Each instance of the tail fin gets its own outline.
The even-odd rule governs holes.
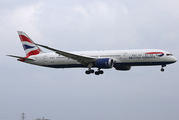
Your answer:
[[[26,33],[21,31],[17,31],[21,41],[24,49],[27,57],[28,57],[32,55],[36,55],[44,52],[36,45],[34,43]]]

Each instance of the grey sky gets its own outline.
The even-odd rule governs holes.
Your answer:
[[[76,0],[78,1],[68,0],[64,1],[56,0],[47,1],[33,0],[29,1],[19,0],[13,1],[7,0],[5,1],[0,1],[0,34],[1,38],[0,51],[1,57],[0,94],[1,98],[0,103],[0,119],[7,120],[19,120],[23,111],[26,116],[26,120],[31,120],[36,118],[43,117],[53,120],[110,120],[140,120],[138,119],[153,120],[174,120],[179,119],[178,110],[179,112],[179,103],[178,88],[179,84],[178,63],[167,66],[164,73],[160,73],[160,66],[150,67],[134,67],[129,71],[126,72],[113,70],[104,70],[105,74],[98,76],[92,75],[88,76],[84,74],[85,69],[53,69],[40,67],[26,64],[19,62],[4,55],[8,54],[12,54],[21,56],[25,56],[22,46],[16,31],[19,30],[25,31],[35,42],[53,47],[58,49],[70,51],[87,50],[129,49],[152,48],[162,49],[172,53],[179,59],[178,47],[179,41],[179,11],[178,7],[179,1],[175,0],[155,0],[145,1],[139,0],[135,1],[129,0],[108,0],[88,1]]]

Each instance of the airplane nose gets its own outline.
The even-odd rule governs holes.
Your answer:
[[[173,61],[176,62],[177,62],[177,59],[174,57]]]

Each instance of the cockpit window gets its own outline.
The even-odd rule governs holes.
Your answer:
[[[168,53],[165,55],[170,56],[174,56],[172,54]]]

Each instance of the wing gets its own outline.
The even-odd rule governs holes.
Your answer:
[[[77,61],[85,66],[87,66],[91,63],[95,62],[97,59],[95,58],[83,55],[75,54],[70,52],[66,52],[61,50],[59,50],[43,45],[38,44],[34,43],[37,45],[47,49],[51,50],[60,55],[62,55],[68,58],[70,58]]]

